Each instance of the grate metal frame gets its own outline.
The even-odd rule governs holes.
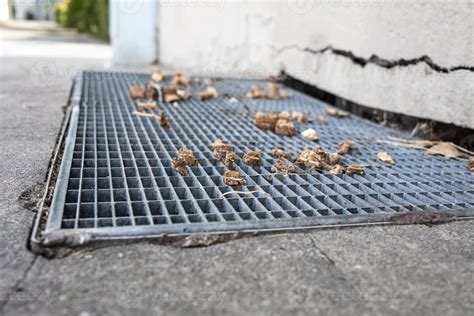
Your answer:
[[[300,124],[300,131],[314,125],[320,135],[320,141],[314,144],[299,137],[282,137],[255,127],[240,103],[222,97],[203,102],[192,99],[176,106],[164,103],[159,104],[169,117],[171,129],[163,129],[154,121],[133,116],[137,103],[128,96],[128,86],[146,84],[149,75],[143,74],[103,72],[84,72],[77,75],[70,101],[71,114],[65,139],[63,155],[47,220],[40,238],[42,213],[38,215],[32,235],[33,243],[46,245],[87,243],[92,240],[150,238],[166,235],[175,236],[203,233],[222,233],[256,231],[269,231],[378,224],[417,223],[425,221],[472,218],[474,214],[474,178],[461,162],[448,160],[411,149],[375,143],[376,139],[392,136],[401,137],[400,133],[353,116],[344,120],[327,117],[328,125]],[[359,145],[356,151],[343,157],[342,164],[367,164],[366,175],[332,175],[298,167],[297,175],[273,175],[270,168],[275,159],[270,153],[272,147],[285,148],[292,152],[299,152],[306,146],[318,146],[335,152],[337,143],[343,139],[352,139]],[[323,114],[326,104],[293,90],[288,100],[245,100],[246,104],[254,111],[303,111],[314,116]],[[210,146],[217,137],[233,144],[236,155],[236,170],[245,175],[247,186],[234,188],[224,185],[222,175],[228,169],[213,157]],[[192,148],[200,164],[190,168],[191,175],[183,178],[171,168],[171,158],[176,156],[178,148]],[[220,94],[242,94],[253,84],[262,82],[251,80],[228,79],[214,82]],[[262,150],[263,165],[259,167],[247,166],[240,160],[246,150]],[[397,163],[392,166],[377,161],[376,153],[382,150],[389,151]],[[230,191],[259,191],[243,195],[234,193],[221,196]]]

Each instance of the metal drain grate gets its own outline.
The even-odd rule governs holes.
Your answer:
[[[392,131],[355,117],[340,119],[327,117],[328,125],[301,124],[300,130],[314,125],[321,137],[317,144],[295,137],[282,137],[256,128],[242,105],[224,97],[202,103],[194,99],[176,105],[160,104],[169,117],[171,129],[162,129],[158,122],[132,115],[137,105],[128,96],[128,86],[145,84],[150,76],[133,74],[84,72],[77,81],[73,99],[77,104],[73,109],[60,172],[45,230],[45,236],[58,231],[77,234],[84,233],[93,238],[133,238],[165,234],[186,234],[200,232],[220,232],[246,230],[287,229],[312,226],[385,222],[400,214],[453,211],[456,216],[470,216],[474,207],[474,178],[461,162],[437,157],[412,149],[400,148],[375,143],[376,139],[399,135]],[[303,150],[305,146],[321,146],[324,150],[336,151],[336,144],[343,139],[351,139],[357,143],[357,151],[342,157],[342,165],[355,164],[373,165],[366,169],[366,175],[333,175],[297,168],[298,175],[278,176],[271,173],[271,166],[276,159],[270,154],[273,147],[285,149],[295,153]],[[317,100],[294,91],[289,99],[280,101],[262,100],[245,100],[246,104],[254,111],[298,111],[323,116],[325,105]],[[247,183],[246,187],[232,188],[223,183],[222,175],[228,169],[214,157],[210,146],[217,137],[232,144],[237,155],[236,170],[245,176]],[[172,169],[171,160],[180,148],[193,149],[200,165],[190,168],[190,176],[182,177]],[[220,94],[241,94],[256,82],[247,80],[224,80],[214,82]],[[255,167],[244,165],[240,158],[247,150],[261,150],[263,166]],[[389,151],[397,164],[386,165],[377,160],[376,153],[382,150]],[[223,194],[233,190],[258,191],[247,195]]]

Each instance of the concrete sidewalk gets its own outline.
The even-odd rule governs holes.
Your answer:
[[[136,313],[147,315],[176,314],[278,314],[358,314],[465,315],[474,313],[474,279],[473,250],[474,222],[467,221],[429,227],[424,225],[358,228],[272,235],[239,239],[205,248],[184,249],[144,242],[100,248],[92,251],[80,251],[65,258],[49,260],[31,253],[25,248],[34,213],[20,206],[18,199],[22,192],[30,190],[43,181],[62,118],[61,106],[66,103],[73,75],[77,69],[101,69],[110,67],[111,51],[108,45],[81,35],[54,29],[0,28],[0,132],[1,159],[0,204],[0,314],[5,315],[102,315],[106,314],[125,315]]]

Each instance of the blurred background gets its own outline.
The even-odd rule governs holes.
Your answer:
[[[23,55],[45,58],[62,58],[67,65],[58,70],[51,66],[42,66],[41,74],[60,71],[64,73],[83,68],[148,70],[151,64],[160,64],[164,69],[185,71],[192,74],[259,78],[284,72],[290,77],[345,100],[376,109],[468,128],[474,128],[474,79],[474,34],[473,0],[206,0],[0,0],[0,16],[2,31],[1,56],[11,58]]]

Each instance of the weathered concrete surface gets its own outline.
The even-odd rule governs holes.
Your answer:
[[[436,0],[428,1],[388,0],[363,1],[351,0],[329,1],[300,1],[296,0],[278,1],[214,1],[210,0],[191,5],[160,5],[159,29],[160,62],[196,72],[233,76],[259,77],[277,73],[283,69],[292,76],[351,101],[376,108],[474,128],[474,48],[474,3],[469,0]],[[319,54],[310,53],[305,49],[318,50],[329,46],[355,56],[359,61],[330,50]],[[401,60],[418,59],[426,55],[435,65],[447,70],[443,73],[423,61],[414,61],[407,65]],[[365,66],[359,65],[368,61],[373,54],[395,66],[387,69],[384,62],[370,63]]]
[[[33,213],[19,206],[17,199],[24,190],[43,180],[49,157],[62,117],[61,108],[69,94],[70,80],[45,80],[52,83],[43,87],[36,86],[29,70],[38,58],[0,58],[0,65],[0,144],[1,148],[0,181],[0,301],[0,315],[129,315],[133,313],[143,315],[236,314],[253,315],[323,314],[340,315],[354,314],[467,315],[474,310],[473,248],[474,222],[460,222],[431,227],[421,226],[376,227],[273,235],[239,239],[205,248],[183,249],[156,245],[148,242],[102,248],[89,252],[78,252],[66,258],[50,260],[30,254],[25,246]],[[60,62],[77,67],[103,67],[104,60],[62,58]],[[56,35],[31,32],[31,42],[48,41]],[[15,34],[22,38],[25,32],[0,30],[2,35],[8,32],[10,39],[2,44],[16,45]],[[60,45],[69,45],[67,40]]]

